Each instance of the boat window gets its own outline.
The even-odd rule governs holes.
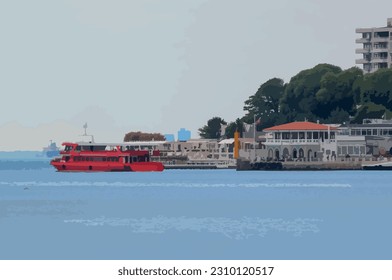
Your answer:
[[[67,152],[72,150],[72,146],[66,146],[64,150],[67,151]]]

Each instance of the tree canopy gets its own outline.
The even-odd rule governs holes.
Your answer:
[[[240,134],[240,136],[241,138],[243,133],[244,127],[244,122],[242,119],[238,118],[237,118],[235,122],[231,122],[227,125],[225,133],[225,136],[228,138],[233,138],[234,136],[234,134],[237,130]]]
[[[383,117],[392,118],[392,69],[381,69],[376,72],[364,75],[356,84],[356,89],[358,93],[360,102],[358,111],[353,121],[357,123],[361,122],[365,118],[379,118]]]
[[[274,78],[269,80],[260,86],[256,93],[248,98],[245,102],[244,110],[249,112],[243,117],[244,121],[248,123],[253,123],[255,115],[261,120],[260,127],[264,128],[272,126],[276,123],[281,119],[280,110],[280,100],[284,93],[285,88],[284,81],[278,78]]]
[[[227,121],[226,123],[222,118],[218,117],[214,117],[210,119],[209,119],[206,125],[199,129],[199,133],[202,138],[209,139],[219,139],[221,136],[221,125],[227,125]]]
[[[165,139],[165,138],[162,134],[158,133],[146,133],[139,131],[137,132],[130,132],[126,134],[125,134],[123,142],[137,141],[164,141]]]

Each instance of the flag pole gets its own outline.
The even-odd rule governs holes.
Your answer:
[[[254,156],[253,160],[255,163],[256,159],[256,116],[254,113],[254,131],[253,131],[254,133],[253,138],[254,142],[253,144]]]

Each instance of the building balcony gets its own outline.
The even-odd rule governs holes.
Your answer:
[[[265,143],[265,145],[321,145],[319,144],[324,142],[320,139],[290,139],[286,140],[278,139],[268,139]],[[326,142],[335,142],[335,139],[327,139],[323,141]]]
[[[354,31],[356,31],[356,33],[370,33],[374,30],[371,28],[358,28]]]
[[[370,38],[359,38],[354,41],[357,43],[366,43],[370,42]]]
[[[380,48],[373,48],[371,52],[374,53],[384,52],[388,52],[388,47],[382,48],[378,47]]]
[[[390,37],[374,37],[372,40],[372,42],[388,42],[389,38]]]
[[[375,63],[386,63],[388,62],[388,58],[387,57],[385,58],[376,58],[372,59],[372,61],[370,62]]]
[[[356,59],[355,63],[358,64],[366,64],[371,63],[371,61],[367,59]]]
[[[371,49],[369,48],[365,48],[365,49],[363,48],[359,48],[361,49],[356,49],[355,52],[357,54],[370,53]]]

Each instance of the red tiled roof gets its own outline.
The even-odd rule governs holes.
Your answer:
[[[328,126],[330,130],[336,130],[336,128],[331,126],[324,125],[311,122],[291,122],[293,123],[289,123],[276,126],[264,129],[264,131],[273,131],[286,130],[290,131],[291,130],[295,131],[306,130],[314,130],[319,131],[328,130]]]

